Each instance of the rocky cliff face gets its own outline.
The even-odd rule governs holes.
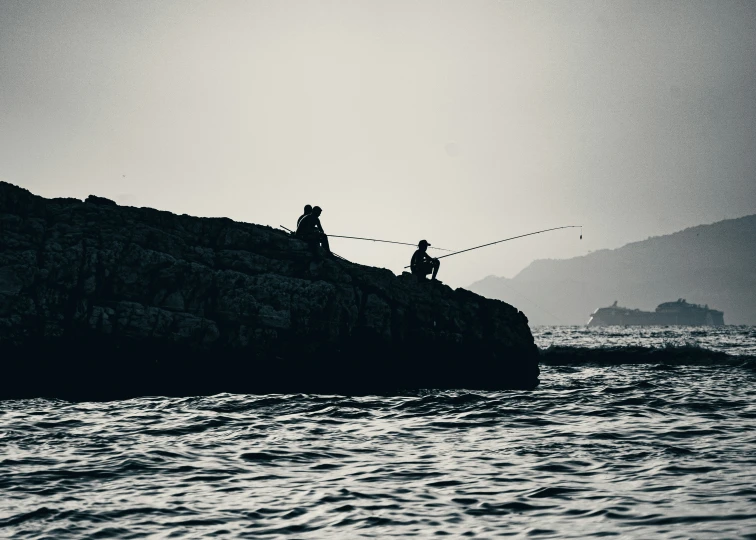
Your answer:
[[[106,199],[44,199],[10,184],[0,182],[0,396],[56,396],[80,399],[106,399],[149,394],[189,395],[222,392],[381,392],[421,388],[534,388],[538,383],[538,353],[524,315],[508,304],[436,283],[419,283],[410,275],[395,276],[391,271],[328,259],[281,230],[224,219],[199,218],[142,208],[122,207]]]

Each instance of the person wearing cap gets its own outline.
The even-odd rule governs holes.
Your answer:
[[[295,235],[296,236],[313,244],[322,246],[330,255],[330,249],[327,235],[325,233],[319,220],[322,210],[319,206],[315,206],[310,213],[302,217],[299,222]]]
[[[432,246],[425,240],[421,240],[418,244],[418,248],[411,258],[411,270],[412,274],[423,280],[427,278],[425,277],[432,272],[432,280],[436,280],[436,276],[440,266],[440,262],[438,259],[430,257],[427,253],[427,247]]]

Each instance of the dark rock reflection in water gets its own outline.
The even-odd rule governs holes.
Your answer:
[[[752,328],[739,331],[741,365],[645,365],[544,367],[541,386],[533,392],[424,391],[400,396],[226,395],[192,398],[145,398],[99,404],[32,400],[0,402],[0,536],[12,538],[131,538],[146,537],[311,538],[500,537],[583,538],[593,536],[621,536],[625,538],[711,538],[756,537],[756,406],[752,397],[756,371],[745,353],[755,342]],[[535,330],[541,346],[548,330]]]

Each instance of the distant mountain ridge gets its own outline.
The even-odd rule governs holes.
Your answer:
[[[486,297],[504,300],[524,311],[533,325],[548,324],[585,324],[594,309],[610,305],[614,300],[626,307],[653,310],[659,303],[682,298],[723,311],[726,324],[756,324],[756,214],[689,228],[675,233],[628,244],[618,249],[597,251],[584,256],[561,260],[536,260],[512,279],[490,276],[472,284],[469,289]]]

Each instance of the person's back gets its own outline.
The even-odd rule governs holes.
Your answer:
[[[430,258],[425,252],[418,249],[413,255],[411,261],[411,267],[412,273],[417,275],[419,272],[423,263]]]
[[[323,229],[319,219],[322,212],[322,208],[315,206],[310,214],[303,216],[297,228],[295,235],[298,237],[321,246],[330,254],[328,238]]]
[[[305,205],[304,209],[304,213],[297,219],[297,228],[298,228],[301,222],[305,217],[311,213],[313,209],[311,205],[307,204],[309,205]]]
[[[321,229],[320,225],[320,221],[318,217],[312,213],[305,215],[300,219],[297,229],[296,235],[302,237],[312,236],[313,234],[317,232]]]

